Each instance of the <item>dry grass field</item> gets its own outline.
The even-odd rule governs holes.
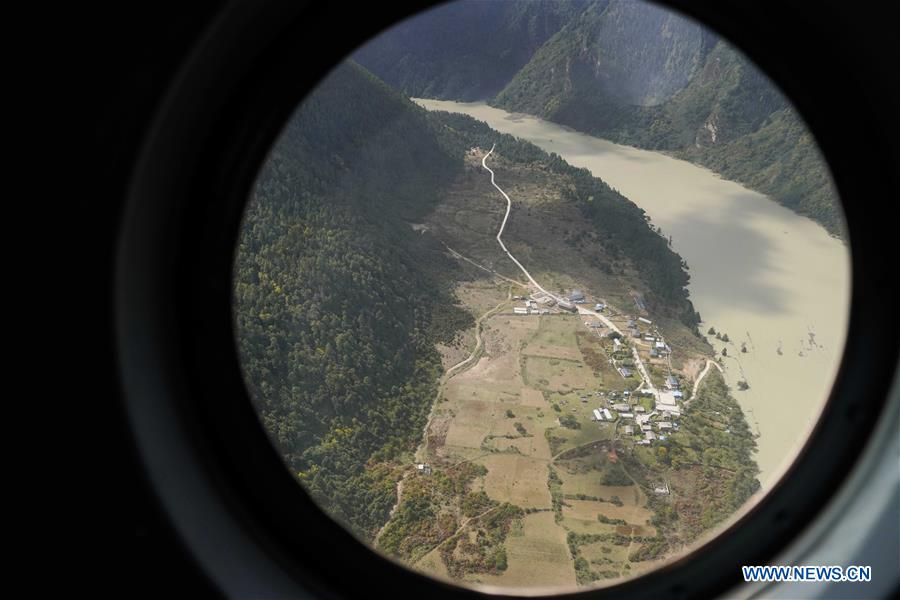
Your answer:
[[[575,575],[571,557],[566,542],[566,532],[555,523],[553,512],[540,512],[526,515],[518,531],[511,532],[506,544],[509,567],[502,575],[481,577],[481,582],[488,585],[497,585],[505,587],[527,587],[533,594],[533,588],[546,588],[571,587],[575,586]]]
[[[478,461],[489,470],[484,479],[484,490],[490,498],[502,502],[509,502],[523,508],[550,508],[551,499],[547,484],[547,461],[526,456],[495,453],[486,456]]]

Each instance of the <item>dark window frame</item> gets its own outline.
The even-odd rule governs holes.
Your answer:
[[[418,575],[366,548],[321,512],[287,472],[262,430],[242,382],[232,331],[231,294],[232,258],[243,206],[260,162],[298,102],[330,68],[371,35],[413,11],[399,6],[360,7],[353,22],[347,21],[347,7],[270,0],[229,4],[201,39],[161,103],[134,168],[119,240],[115,302],[121,378],[127,412],[147,473],[176,529],[210,575],[230,595],[296,595],[299,588],[324,596],[367,596],[389,590],[431,597],[461,597],[479,594]],[[674,563],[636,579],[574,596],[701,597],[721,592],[739,582],[740,564],[763,564],[809,524],[851,470],[885,401],[897,359],[898,324],[884,278],[882,257],[891,255],[891,225],[860,201],[897,188],[888,142],[878,135],[878,124],[873,115],[862,114],[861,123],[836,122],[829,110],[844,101],[878,102],[828,85],[831,69],[850,67],[840,44],[827,44],[828,24],[839,21],[837,6],[823,25],[803,12],[809,7],[784,6],[778,20],[752,3],[730,2],[707,6],[668,2],[721,33],[749,56],[786,92],[808,123],[831,166],[845,206],[852,249],[853,287],[848,342],[831,398],[814,433],[783,481],[725,534]],[[847,145],[868,127],[867,150]],[[801,42],[787,37],[802,25],[813,29]],[[831,93],[828,104],[816,102]],[[864,70],[856,78],[863,88]]]

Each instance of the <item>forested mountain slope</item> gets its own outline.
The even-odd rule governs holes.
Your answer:
[[[412,17],[393,28],[388,35],[377,37],[354,54],[353,59],[408,96],[452,99],[466,101],[483,100],[494,95],[527,63],[534,51],[586,6],[587,0],[559,1],[500,1],[462,0],[441,5],[426,13]]]
[[[412,230],[433,208],[463,167],[462,155],[474,146],[486,148],[497,142],[507,160],[544,163],[572,178],[568,196],[596,226],[609,250],[642,267],[653,303],[692,326],[697,320],[685,288],[689,280],[680,257],[648,225],[643,211],[601,181],[528,143],[491,131],[486,125],[463,115],[428,113],[351,61],[337,68],[296,112],[261,170],[246,211],[235,263],[235,306],[238,346],[248,386],[264,425],[291,469],[317,500],[358,535],[369,540],[388,518],[404,453],[416,449],[442,368],[435,343],[450,341],[458,330],[471,326],[473,317],[456,305],[452,286],[462,277],[458,266],[434,237]]]
[[[264,424],[291,468],[317,499],[358,534],[366,537],[385,520],[394,500],[394,479],[387,459],[415,447],[434,393],[441,362],[433,344],[472,319],[455,306],[445,274],[452,274],[455,267],[428,239],[413,232],[407,221],[426,213],[435,198],[434,189],[450,179],[459,163],[439,143],[423,111],[412,110],[408,101],[354,64],[345,64],[330,75],[295,114],[259,175],[246,215],[235,266],[235,304],[239,347],[247,382]]]

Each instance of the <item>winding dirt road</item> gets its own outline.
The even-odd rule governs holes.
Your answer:
[[[503,250],[507,255],[519,268],[531,283],[539,290],[552,298],[558,302],[560,298],[546,290],[537,282],[519,261],[515,258],[502,241],[502,235],[509,216],[511,211],[511,201],[509,197],[495,181],[495,172],[486,165],[486,160],[493,152],[496,145],[494,144],[489,152],[483,157],[482,162],[483,168],[490,172],[492,185],[501,193],[506,200],[507,206],[505,214],[500,228],[496,236],[497,241]]]
[[[694,383],[691,395],[691,399],[695,398],[701,381],[705,377],[709,370],[711,366],[715,366],[720,372],[720,373],[724,373],[722,367],[716,362],[712,360],[707,359],[705,368]]]

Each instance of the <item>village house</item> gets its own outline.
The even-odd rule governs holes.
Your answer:
[[[566,300],[561,299],[558,304],[559,308],[571,312],[576,312],[577,310],[574,304]]]

